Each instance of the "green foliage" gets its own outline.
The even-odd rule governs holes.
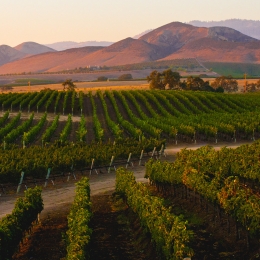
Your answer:
[[[1,128],[0,131],[0,139],[2,139],[14,128],[15,128],[20,119],[21,115],[21,113],[19,113],[6,125],[4,126],[6,127]]]
[[[100,92],[102,91],[98,91],[97,93],[101,101],[105,115],[106,121],[111,131],[112,132],[116,139],[121,139],[122,137],[123,132],[120,127],[118,123],[117,125],[114,121],[112,121],[109,115],[109,112],[105,101],[102,93]]]
[[[90,259],[89,254],[89,248],[88,248],[92,231],[90,227],[90,220],[92,215],[91,211],[90,192],[90,188],[88,179],[84,176],[76,185],[76,194],[70,212],[68,216],[68,229],[66,233],[67,237],[67,251],[66,260],[83,260]]]
[[[77,132],[77,140],[80,142],[82,142],[86,140],[87,129],[86,128],[86,120],[84,116],[85,115],[82,115],[80,120],[80,124],[79,128]]]
[[[101,142],[103,140],[104,134],[104,129],[102,127],[100,122],[98,118],[97,112],[97,108],[93,97],[91,92],[89,92],[89,95],[91,100],[93,111],[93,122],[94,126],[93,126],[95,134],[96,141]]]
[[[188,246],[193,236],[193,232],[187,229],[187,222],[183,220],[183,216],[176,216],[171,213],[171,209],[165,207],[163,199],[150,195],[148,189],[144,184],[136,182],[133,173],[129,172],[122,168],[119,168],[116,173],[116,191],[125,194],[128,204],[137,214],[143,227],[150,232],[152,239],[155,243],[159,252],[161,252],[167,260],[183,259],[185,257],[193,255],[193,250]]]
[[[4,138],[4,141],[7,143],[11,143],[13,142],[21,135],[26,131],[28,130],[31,125],[33,121],[34,115],[34,113],[32,113],[29,119],[25,121],[20,125],[16,128],[12,129]]]
[[[258,173],[260,144],[258,141],[251,145],[243,145],[235,149],[223,147],[219,152],[208,146],[202,147],[194,151],[192,150],[183,149],[178,155],[174,163],[155,161],[150,160],[146,165],[146,177],[158,186],[170,185],[174,186],[183,185],[188,189],[193,191],[199,194],[209,202],[219,206],[228,214],[241,223],[250,233],[255,234],[259,233],[260,227],[260,202],[257,194],[254,189],[243,185],[244,180],[249,180],[253,181],[255,185],[259,185],[260,177]]]
[[[22,139],[25,145],[29,144],[30,143],[34,140],[39,133],[43,127],[46,121],[47,117],[47,113],[45,113],[37,124],[30,129],[29,130],[28,132],[24,132],[23,137],[23,139]]]
[[[43,144],[50,141],[51,138],[58,126],[59,119],[59,115],[57,115],[54,119],[50,127],[47,128],[45,132],[42,136],[41,138],[43,143]]]
[[[65,126],[60,134],[60,137],[59,140],[62,144],[63,143],[67,142],[70,132],[71,134],[72,126],[72,117],[70,113],[68,116],[68,118]]]
[[[139,158],[141,151],[150,152],[155,146],[158,152],[162,146],[162,141],[151,139],[146,139],[141,142],[131,139],[125,139],[121,142],[117,141],[115,145],[111,143],[104,144],[96,143],[89,145],[83,142],[74,144],[70,143],[63,145],[57,144],[44,147],[44,149],[40,146],[30,146],[25,149],[19,148],[13,148],[4,150],[0,149],[0,163],[3,167],[0,168],[0,183],[6,183],[10,182],[14,183],[18,183],[19,181],[21,171],[24,171],[27,177],[38,178],[45,178],[47,169],[52,168],[53,172],[62,171],[69,171],[73,163],[74,170],[79,170],[86,167],[90,167],[93,158],[95,158],[95,165],[108,165],[113,155],[115,160],[126,159],[131,152],[133,157],[135,156]]]
[[[19,243],[23,237],[23,232],[29,229],[34,221],[37,219],[38,214],[42,211],[43,207],[43,203],[41,195],[41,188],[37,187],[33,189],[30,188],[25,191],[25,198],[18,198],[15,204],[15,206],[11,214],[9,214],[0,220],[0,259],[5,260],[12,259],[12,256],[16,250]]]
[[[180,85],[180,79],[181,77],[179,73],[178,72],[174,72],[170,69],[166,70],[161,73],[157,71],[156,70],[151,72],[149,76],[147,76],[147,80],[150,86],[150,89],[174,89],[179,89]]]

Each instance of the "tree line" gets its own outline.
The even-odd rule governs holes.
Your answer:
[[[238,91],[238,81],[231,76],[223,76],[217,77],[210,85],[209,81],[205,81],[198,76],[190,76],[185,80],[181,81],[181,77],[179,73],[175,72],[170,69],[168,69],[162,72],[159,72],[155,70],[151,72],[149,76],[147,76],[147,80],[151,89],[158,89],[163,90],[167,89],[184,90],[204,91],[219,92],[234,92]],[[252,92],[260,90],[260,79],[256,83],[246,84],[245,92]]]

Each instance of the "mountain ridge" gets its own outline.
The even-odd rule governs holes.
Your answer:
[[[138,63],[148,61],[176,59],[198,58],[202,61],[248,62],[256,63],[260,63],[260,41],[244,34],[234,29],[220,26],[208,28],[206,27],[198,27],[188,24],[177,22],[173,22],[157,28],[143,35],[137,39],[129,37],[112,44],[106,47],[86,47],[70,49],[58,52],[49,52],[26,57],[20,60],[16,60],[0,66],[0,74],[12,73],[33,72],[55,72],[78,67],[95,66],[111,66]]]

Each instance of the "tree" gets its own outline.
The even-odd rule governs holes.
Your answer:
[[[108,79],[108,78],[104,76],[101,76],[97,78],[97,81],[107,81]]]
[[[178,72],[174,72],[170,69],[163,71],[162,75],[165,77],[163,78],[162,83],[163,83],[165,87],[164,87],[165,89],[167,85],[169,89],[179,88],[181,76],[180,75]]]
[[[203,89],[205,85],[205,84],[204,80],[199,77],[197,77],[189,76],[187,79],[186,86],[187,84],[187,89],[190,90],[205,90]]]
[[[132,80],[133,78],[131,74],[123,74],[117,78],[119,79],[117,80]]]
[[[152,89],[165,89],[165,86],[163,82],[162,81],[162,74],[159,72],[155,70],[151,72],[149,76],[147,76],[147,80],[149,84],[151,90]]]
[[[76,86],[72,81],[72,79],[68,79],[66,80],[62,83],[63,89],[63,90],[67,90],[65,89],[69,90],[74,91],[76,87]]]
[[[214,89],[216,89],[220,87],[222,88],[227,92],[234,92],[238,90],[238,84],[237,80],[233,79],[233,77],[231,76],[220,76],[222,77],[217,77],[211,85]]]

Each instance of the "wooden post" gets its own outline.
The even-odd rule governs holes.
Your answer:
[[[127,161],[126,168],[127,168],[130,162],[131,157],[132,153],[130,153]]]
[[[114,156],[112,156],[110,164],[108,169],[108,173],[110,173],[111,167],[113,163],[114,159]]]
[[[24,172],[21,172],[21,176],[20,181],[17,188],[17,193],[21,192],[20,191],[21,186],[23,182],[24,174]]]
[[[49,177],[51,172],[51,168],[48,168],[48,169],[47,173],[44,187],[46,187],[48,182]]]
[[[141,153],[139,160],[139,165],[141,165],[141,162],[143,155],[144,150],[142,150]]]
[[[156,150],[156,147],[154,147],[151,157],[152,159],[154,155]]]

